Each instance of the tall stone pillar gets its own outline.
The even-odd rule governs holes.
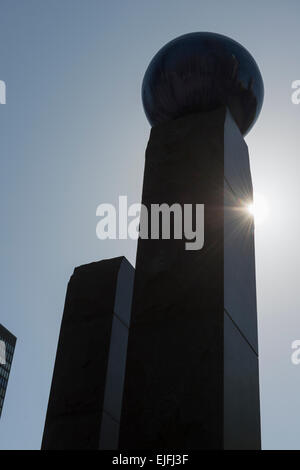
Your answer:
[[[45,425],[42,446],[42,450],[77,450],[118,449],[120,416],[121,412],[127,348],[134,275],[134,270],[125,257],[121,257],[83,265],[75,269],[68,286],[56,357]]]
[[[252,186],[247,146],[243,138],[254,124],[262,108],[264,89],[259,68],[250,53],[236,41],[215,33],[195,32],[178,37],[161,48],[150,62],[143,79],[142,96],[145,113],[152,127],[146,154],[142,202],[151,213],[152,204],[175,210],[175,204],[182,209],[184,237],[175,236],[178,220],[172,222],[173,236],[166,240],[163,229],[154,240],[141,232],[138,244],[134,293],[121,425],[120,449],[260,449],[260,420],[256,296],[253,220],[246,207],[252,202]],[[204,243],[194,250],[186,232],[185,205],[194,207],[193,229],[197,232],[203,223]],[[196,221],[197,205],[204,204],[204,220]]]

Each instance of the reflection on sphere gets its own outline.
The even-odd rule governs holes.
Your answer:
[[[227,106],[244,136],[256,121],[262,107],[264,92],[263,81],[258,67],[254,59],[246,49],[235,41],[227,37],[213,33],[196,32],[181,36],[166,44],[154,57],[147,68],[142,85],[142,97],[144,109],[147,117],[152,126],[193,113],[213,110],[222,105]]]

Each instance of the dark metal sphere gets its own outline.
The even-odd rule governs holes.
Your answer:
[[[193,113],[212,110],[222,105],[227,106],[244,136],[249,131],[257,119],[262,107],[264,92],[263,80],[256,62],[247,50],[237,42],[223,35],[205,32],[197,32],[181,36],[166,44],[154,57],[147,68],[142,85],[142,97],[144,109],[147,117],[152,126]]]

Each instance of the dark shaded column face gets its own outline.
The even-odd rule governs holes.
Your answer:
[[[50,395],[42,445],[42,449],[116,449],[118,445],[119,426],[122,398],[133,285],[134,269],[126,259],[122,257],[89,264],[76,268],[68,286]]]
[[[221,448],[223,440],[223,274],[224,132],[225,108],[213,112],[196,114],[164,124],[152,129],[147,149],[142,202],[150,209],[150,204],[204,204],[204,247],[198,251],[186,250],[186,239],[178,240],[139,240],[136,267],[136,277],[129,342],[120,443],[120,449],[147,448],[171,448],[198,449]]]
[[[254,228],[253,219],[247,211],[247,204],[252,201],[252,186],[247,145],[242,137],[238,128],[231,115],[227,113],[225,122],[224,139],[224,449],[260,449],[260,417],[259,394],[257,320],[255,269],[254,238]]]

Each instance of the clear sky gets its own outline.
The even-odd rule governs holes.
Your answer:
[[[117,203],[118,195],[128,195],[129,203],[140,202],[145,149],[150,128],[143,111],[140,96],[141,81],[149,61],[161,46],[178,35],[194,31],[211,31],[228,35],[243,44],[253,55],[260,67],[265,85],[265,101],[261,116],[246,139],[249,146],[254,190],[266,198],[270,207],[269,217],[256,229],[256,255],[259,328],[262,440],[264,449],[300,449],[300,406],[299,401],[300,367],[291,363],[291,342],[300,338],[300,317],[299,274],[300,270],[299,177],[300,166],[299,147],[300,107],[291,103],[291,82],[300,78],[300,4],[298,0],[251,0],[209,0],[109,0],[0,0],[0,80],[5,80],[7,88],[7,105],[0,105],[0,200],[2,224],[0,233],[1,259],[1,299],[0,322],[19,337],[0,426],[0,449],[38,449],[40,445],[67,282],[75,266],[93,261],[124,254],[134,264],[136,244],[133,240],[101,241],[96,238],[96,207],[103,202]]]

